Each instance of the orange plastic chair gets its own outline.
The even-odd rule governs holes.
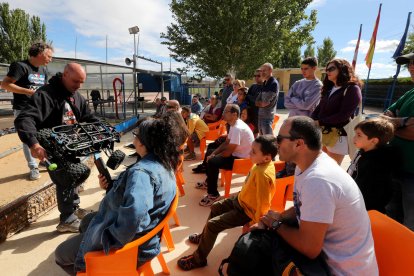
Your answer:
[[[182,153],[180,156],[180,159],[176,174],[176,184],[178,189],[180,193],[180,196],[184,196],[185,194],[185,192],[183,186],[185,183],[184,177],[183,174],[183,166],[184,156]]]
[[[292,200],[293,196],[294,178],[294,176],[287,176],[289,177],[278,178],[275,180],[276,188],[275,194],[273,198],[272,199],[271,205],[271,209],[276,211],[281,212],[285,210],[286,201],[288,200]]]
[[[221,172],[221,185],[225,187],[225,193],[224,198],[228,198],[230,194],[230,190],[232,178],[233,173],[234,174],[247,175],[252,167],[253,167],[253,164],[250,159],[236,159],[234,160],[233,169],[231,170],[223,170],[225,169],[220,170]]]
[[[178,203],[178,193],[174,199],[166,216],[154,229],[142,237],[127,244],[123,248],[116,250],[111,250],[108,255],[101,251],[88,252],[85,256],[86,266],[86,272],[80,272],[76,274],[79,276],[83,276],[120,275],[126,276],[139,275],[143,276],[154,275],[151,265],[151,261],[149,261],[137,268],[137,259],[139,247],[141,245],[162,231],[162,238],[172,240],[171,234],[169,230],[168,220],[175,214]],[[170,272],[161,251],[157,257],[164,273],[169,276]]]
[[[226,133],[226,122],[224,120],[220,120],[214,123],[211,123],[207,124],[207,125],[209,129],[209,130],[213,130],[218,129],[220,130],[220,135],[222,135]]]
[[[201,139],[200,142],[200,146],[201,160],[204,160],[206,147],[207,147],[207,140],[211,140],[214,141],[221,136],[221,132],[220,128],[215,128],[217,129],[209,130],[210,131],[206,133],[206,136]]]
[[[274,120],[272,125],[272,129],[274,132],[275,128],[276,125],[279,120],[279,116],[278,115],[274,115]]]
[[[374,241],[374,245],[380,276],[397,275],[413,275],[413,270],[410,264],[412,264],[414,253],[414,233],[406,227],[396,221],[377,211],[373,210],[368,212],[371,222],[371,228]]]
[[[224,198],[228,198],[230,194],[230,190],[232,179],[232,175],[234,174],[238,174],[247,176],[250,170],[253,166],[253,164],[250,159],[236,159],[235,161],[234,159],[233,169],[231,170],[226,170],[222,169],[220,170],[221,174],[221,186],[225,186],[225,193]],[[285,161],[276,161],[274,162],[276,171],[277,172],[283,169],[285,165]]]

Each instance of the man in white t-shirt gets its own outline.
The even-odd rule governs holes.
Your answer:
[[[337,275],[378,275],[378,270],[369,218],[365,206],[363,198],[356,184],[350,176],[334,161],[321,151],[321,133],[319,129],[310,118],[303,116],[295,116],[287,119],[283,124],[277,137],[279,153],[279,158],[284,161],[290,161],[296,163],[294,195],[294,207],[280,213],[271,211],[263,217],[258,227],[275,231],[292,247],[312,260],[321,255],[326,262],[332,274]],[[297,222],[298,227],[292,226],[292,222]]]
[[[220,199],[220,195],[217,189],[217,185],[219,170],[222,169],[231,170],[235,159],[242,158],[248,158],[252,143],[254,140],[254,136],[249,126],[240,119],[239,120],[240,112],[240,107],[236,104],[227,104],[223,112],[223,119],[230,125],[230,129],[226,141],[215,150],[212,153],[207,159],[207,170],[206,168],[207,179],[203,182],[197,184],[196,188],[207,188],[207,195],[198,203],[202,206],[211,206],[216,201]]]

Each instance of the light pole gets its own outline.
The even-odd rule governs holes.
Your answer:
[[[134,46],[133,65],[133,73],[134,91],[134,111],[136,116],[138,115],[137,106],[137,96],[140,96],[138,95],[137,94],[137,87],[136,64],[137,55],[136,50],[136,34],[140,33],[138,32],[140,31],[138,26],[134,26],[128,29],[129,33],[134,35]],[[139,95],[139,90],[138,93]]]

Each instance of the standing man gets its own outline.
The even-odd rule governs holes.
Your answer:
[[[402,166],[399,171],[395,176],[393,182],[394,193],[391,201],[386,208],[386,214],[402,223],[414,232],[414,88],[408,91],[393,104],[388,109],[382,116],[393,123],[396,128],[395,135],[390,144],[398,150],[399,150],[402,156]],[[414,53],[410,53],[399,57],[395,60],[399,64],[408,64],[408,70],[411,76],[412,81],[414,81]]]
[[[254,134],[257,135],[258,131],[258,108],[256,105],[256,101],[257,97],[261,90],[263,82],[261,79],[261,72],[260,68],[255,70],[254,77],[255,83],[250,86],[247,93],[246,100],[248,104],[254,111],[254,117],[252,121],[254,126],[255,132]]]
[[[12,63],[9,68],[7,75],[2,82],[2,88],[13,93],[13,109],[15,118],[18,116],[36,90],[47,83],[48,75],[46,65],[52,61],[53,49],[51,45],[43,42],[39,42],[33,44],[29,49],[29,59]],[[30,170],[29,175],[29,180],[36,180],[40,178],[37,161],[32,156],[29,149],[26,144],[23,144],[23,150],[28,166]]]
[[[101,99],[101,95],[98,89],[93,89],[90,94],[92,101],[95,114],[97,112],[97,108]]]
[[[278,99],[279,91],[279,85],[276,79],[272,76],[273,66],[269,63],[265,63],[260,67],[261,73],[261,78],[263,82],[262,88],[256,99],[256,105],[259,109],[258,114],[258,126],[260,135],[269,134],[273,134],[272,126],[276,109]]]
[[[240,119],[240,107],[236,104],[227,104],[223,112],[223,118],[230,126],[230,128],[225,142],[224,142],[207,157],[207,167],[206,171],[207,177],[204,182],[198,182],[196,188],[202,189],[207,188],[207,195],[198,203],[202,206],[211,206],[216,201],[220,199],[220,195],[217,189],[217,184],[219,172],[220,169],[225,169],[229,170],[233,168],[234,160],[240,158],[248,158],[251,147],[254,137],[250,127]]]
[[[295,82],[290,88],[284,99],[284,105],[289,111],[289,117],[294,116],[301,115],[310,117],[319,102],[321,94],[322,83],[315,75],[318,63],[316,57],[306,57],[301,64],[301,71],[304,78]],[[285,168],[277,173],[278,178],[289,176],[294,174],[295,166],[293,163],[287,162]]]
[[[285,107],[289,110],[289,117],[294,116],[301,115],[310,117],[310,116],[316,107],[319,102],[321,93],[322,83],[316,76],[315,73],[318,65],[316,57],[307,57],[302,61],[301,66],[301,71],[304,78],[295,82],[290,88],[287,94],[284,99],[284,103]]]
[[[227,99],[233,92],[233,82],[234,78],[232,74],[226,74],[226,75],[224,79],[224,85],[221,97],[221,105],[220,107],[224,110],[225,107],[227,103]]]
[[[285,161],[294,162],[297,166],[295,173],[294,198],[294,206],[281,213],[270,211],[264,216],[259,224],[259,228],[267,229],[276,233],[275,239],[279,237],[287,243],[287,247],[295,249],[295,255],[303,255],[310,259],[323,258],[329,268],[332,275],[378,275],[378,271],[370,222],[362,195],[356,183],[339,165],[326,154],[321,151],[321,132],[312,119],[304,116],[295,116],[287,119],[283,124],[277,137],[279,159]],[[277,262],[277,256],[273,255],[272,261]]]
[[[49,83],[38,90],[29,101],[24,109],[15,120],[15,124],[19,137],[23,143],[27,144],[30,149],[32,156],[42,161],[47,158],[47,154],[44,148],[38,142],[36,135],[39,129],[50,128],[60,125],[82,122],[93,122],[99,120],[92,115],[85,99],[77,90],[82,86],[86,78],[86,74],[82,66],[76,63],[70,63],[66,65],[63,74],[59,73],[50,79]],[[70,189],[67,192],[67,180],[65,177],[65,168],[60,168],[54,171],[48,171],[51,179],[56,185],[56,192],[58,207],[60,214],[60,222],[56,229],[60,232],[78,232],[79,229],[80,219],[88,213],[83,209],[79,208],[79,198],[77,189]]]

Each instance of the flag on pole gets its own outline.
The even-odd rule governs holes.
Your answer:
[[[388,108],[391,104],[393,99],[395,87],[400,70],[401,66],[400,64],[397,64],[397,67],[395,75],[393,77],[393,81],[389,89],[388,90],[386,99],[384,105],[384,110]],[[397,48],[392,57],[393,58],[395,59],[401,55],[404,48],[410,23],[411,13],[409,11],[407,21],[404,33]]]
[[[402,54],[402,52],[404,49],[406,40],[409,27],[410,23],[411,12],[409,12],[406,24],[405,31],[396,50],[392,57],[393,58],[395,59]]]
[[[376,21],[374,29],[370,42],[370,46],[368,50],[367,54],[365,58],[366,64],[369,69],[371,69],[371,66],[374,53],[375,49],[376,39],[379,23],[382,4],[380,4],[379,9],[378,15]]]
[[[362,24],[360,24],[360,28],[357,42],[356,47],[354,53],[353,61],[352,62],[352,66],[355,71],[356,65],[358,52],[360,41],[362,29]]]

